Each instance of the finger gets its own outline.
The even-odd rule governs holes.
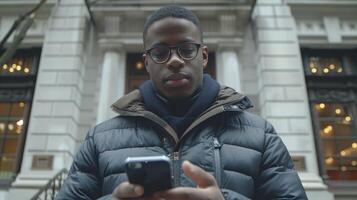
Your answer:
[[[120,198],[132,198],[139,197],[143,195],[144,191],[143,187],[142,187],[139,185],[130,184],[129,182],[124,182],[115,188],[115,189],[113,193],[113,197]]]
[[[184,161],[182,165],[182,168],[186,176],[188,177],[196,183],[198,187],[203,188],[211,186],[216,186],[217,184],[213,176],[199,167],[195,165],[194,165],[188,161]]]
[[[175,200],[192,200],[203,199],[207,199],[207,196],[206,196],[204,191],[200,189],[195,188],[179,187],[178,188],[174,188],[166,191],[160,192],[159,191],[159,196],[164,199]]]

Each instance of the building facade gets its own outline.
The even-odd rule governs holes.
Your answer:
[[[110,105],[121,96],[140,85],[147,77],[141,57],[143,51],[142,40],[143,25],[148,16],[160,6],[172,3],[182,5],[195,12],[200,18],[204,34],[204,42],[209,48],[209,64],[206,70],[221,83],[232,87],[250,97],[255,106],[250,112],[260,115],[273,124],[292,156],[297,170],[310,199],[326,199],[347,200],[357,199],[357,1],[353,0],[203,0],[147,0],[87,1],[88,7],[83,0],[49,0],[37,14],[33,24],[12,60],[0,67],[0,199],[29,199],[59,171],[70,166],[74,155],[84,139],[89,128],[116,115],[110,109]],[[39,2],[34,0],[0,0],[0,39],[4,36],[18,16],[28,11]]]

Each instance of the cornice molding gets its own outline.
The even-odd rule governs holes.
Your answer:
[[[330,43],[341,43],[341,44],[346,42],[346,40],[352,39],[357,40],[357,19],[343,19],[335,17],[323,17],[320,19],[296,19],[296,23],[297,33],[300,39],[313,41],[314,40],[324,39],[326,41]],[[332,19],[334,23],[329,23]],[[334,24],[334,27],[330,27]]]

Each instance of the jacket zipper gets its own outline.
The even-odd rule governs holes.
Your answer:
[[[221,188],[221,165],[220,154],[220,150],[221,146],[217,138],[215,136],[214,138],[214,152],[215,172],[215,176],[218,187]]]
[[[173,163],[173,169],[174,183],[174,187],[178,187],[180,184],[179,178],[180,168],[181,167],[179,161],[179,153],[180,152],[177,151],[173,152],[173,159],[172,157]]]

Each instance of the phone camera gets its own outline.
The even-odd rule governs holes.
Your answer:
[[[136,169],[141,169],[142,167],[142,163],[137,162],[135,163],[129,163],[129,168]]]

